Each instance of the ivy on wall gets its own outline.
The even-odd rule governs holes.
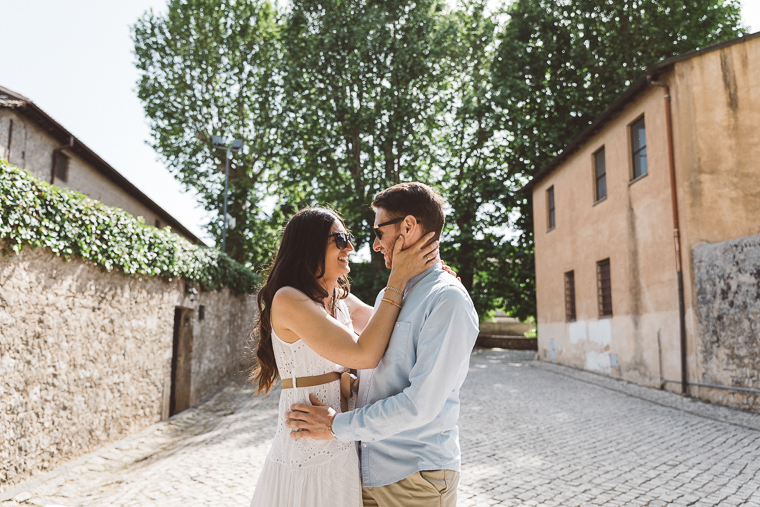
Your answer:
[[[0,238],[7,241],[4,254],[10,249],[18,254],[25,245],[46,247],[67,260],[75,256],[99,264],[107,270],[120,269],[125,275],[173,277],[180,277],[200,286],[205,290],[215,290],[225,286],[238,295],[254,292],[258,279],[252,271],[217,250],[194,245],[169,230],[147,226],[141,218],[137,218],[118,208],[109,207],[80,193],[56,187],[35,178],[26,171],[0,159]]]

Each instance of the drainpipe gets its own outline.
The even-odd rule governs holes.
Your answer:
[[[685,325],[685,312],[681,249],[680,244],[680,231],[677,202],[674,155],[672,131],[671,104],[671,99],[669,85],[663,82],[655,81],[651,75],[646,78],[650,85],[662,87],[664,92],[669,168],[673,223],[673,234],[675,247],[678,288],[680,328],[681,377],[682,395],[688,395],[686,334]]]
[[[9,119],[9,126],[8,141],[7,146],[6,157],[9,163],[10,163],[11,153],[11,149],[13,130],[13,119]]]
[[[60,147],[53,150],[52,157],[51,172],[50,179],[50,183],[52,186],[55,182],[56,169],[56,165],[57,155],[61,152],[73,148],[74,144],[74,137],[70,135],[68,144],[60,146]]]

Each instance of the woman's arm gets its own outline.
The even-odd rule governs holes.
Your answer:
[[[397,304],[383,302],[371,318],[358,338],[348,328],[329,316],[303,293],[291,287],[283,287],[276,293],[272,303],[272,321],[277,333],[286,332],[293,333],[317,353],[329,360],[351,368],[374,368],[378,364],[384,353],[391,335],[402,301],[401,295],[393,291],[389,291],[383,296]],[[387,285],[402,290],[410,279],[422,272],[439,259],[436,254],[429,262],[426,258],[437,250],[437,242],[424,246],[433,236],[431,232],[405,251],[400,249],[403,241],[397,241],[394,249],[392,270]]]
[[[353,294],[350,294],[346,299],[346,303],[348,307],[351,318],[354,331],[359,334],[365,329],[372,315],[373,307],[366,304]]]
[[[355,333],[359,334],[364,330],[372,315],[373,307],[366,304],[353,294],[349,294],[346,301],[352,321],[352,325]],[[442,266],[445,271],[455,277],[460,281],[462,281],[453,270],[441,260]]]

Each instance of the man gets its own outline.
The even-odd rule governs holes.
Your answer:
[[[295,438],[337,438],[343,441],[361,441],[360,451],[364,505],[384,507],[399,506],[455,506],[461,459],[457,423],[460,405],[459,392],[468,371],[470,354],[478,334],[478,317],[468,293],[460,283],[436,264],[410,281],[403,290],[403,304],[386,352],[376,369],[360,371],[360,384],[356,410],[336,415],[334,410],[324,405],[292,405],[287,425],[300,430],[291,434]],[[374,200],[376,237],[372,249],[383,253],[386,266],[390,269],[395,239],[402,234],[405,247],[412,245],[426,233],[434,231],[439,239],[444,223],[443,200],[431,187],[420,183],[402,183],[377,194]],[[382,290],[375,304],[376,309],[384,295]]]

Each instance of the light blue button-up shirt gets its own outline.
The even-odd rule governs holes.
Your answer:
[[[460,282],[436,264],[410,281],[406,288],[403,305],[384,357],[375,369],[360,371],[359,409],[335,416],[333,427],[336,437],[342,441],[361,441],[360,451],[363,485],[370,487],[384,486],[399,481],[419,471],[445,469],[459,471],[461,461],[457,423],[460,407],[459,392],[468,371],[470,355],[478,334],[478,317],[468,293]],[[381,294],[375,304],[375,309],[380,304]]]

